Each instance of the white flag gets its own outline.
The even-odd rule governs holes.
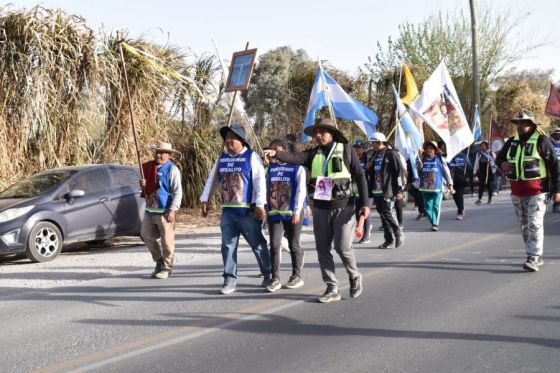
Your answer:
[[[447,153],[447,159],[449,160],[471,144],[474,140],[473,135],[461,105],[459,101],[458,96],[443,60],[429,78],[424,83],[422,91],[420,95],[410,106],[442,139],[446,143]]]

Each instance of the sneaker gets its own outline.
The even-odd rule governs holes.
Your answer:
[[[358,243],[361,244],[366,244],[371,242],[371,241],[370,237],[362,237],[364,238],[360,239]]]
[[[492,204],[493,203],[490,199],[487,203],[488,204]]]
[[[420,213],[416,216],[415,220],[419,221],[424,220],[426,219],[426,215],[421,213]]]
[[[170,277],[171,277],[172,271],[169,269],[162,269],[162,270],[155,274],[153,277],[157,279],[166,279]]]
[[[480,200],[475,201],[476,206],[477,205],[481,205],[482,204],[482,200],[478,199]]]
[[[458,214],[456,218],[456,220],[464,220],[464,214]]]
[[[279,279],[275,277],[270,282],[268,286],[266,286],[266,290],[269,292],[274,292],[278,290],[282,287],[281,283]]]
[[[151,273],[151,277],[154,278],[156,278],[156,275],[160,272],[161,272],[162,263],[158,261],[156,264],[154,271]]]
[[[404,230],[404,226],[401,224],[400,223],[399,228],[402,230]]]
[[[350,297],[352,298],[356,298],[360,296],[362,292],[363,289],[362,284],[362,276],[363,275],[359,274],[356,278],[352,279],[350,279]]]
[[[230,277],[226,277],[224,280],[224,282],[222,288],[220,289],[220,293],[223,294],[228,294],[232,293],[236,291],[236,280]]]
[[[527,259],[526,263],[523,265],[523,269],[527,270],[525,271],[535,272],[539,271],[539,266],[542,266],[544,263],[541,257],[539,256],[528,256]]]
[[[288,281],[284,286],[286,288],[290,289],[294,289],[302,287],[304,284],[304,282],[302,278],[298,275],[294,275],[290,277]]]
[[[391,247],[393,243],[392,241],[386,241],[377,247],[380,249],[387,249]]]
[[[438,225],[432,225],[431,230],[434,231],[434,232],[439,230]]]
[[[399,248],[399,247],[403,246],[405,240],[403,235],[396,237],[395,246],[395,248]]]
[[[269,278],[270,274],[269,276],[264,276],[264,277],[261,283],[261,287],[266,288],[270,285],[272,281],[270,277]]]
[[[318,298],[318,302],[323,303],[328,303],[337,301],[341,300],[341,296],[339,292],[337,287],[335,285],[329,284],[326,289],[322,296]]]

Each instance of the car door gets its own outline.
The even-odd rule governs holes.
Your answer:
[[[143,198],[140,197],[140,189],[139,182],[140,176],[138,171],[129,167],[110,166],[109,172],[114,198],[107,204],[114,218],[116,234],[130,233],[131,234],[139,234],[145,204]]]
[[[108,175],[106,170],[100,167],[97,167],[92,169],[79,172],[69,182],[69,190],[83,190],[84,195],[67,201],[66,207],[64,211],[65,218],[67,225],[67,238],[101,239],[109,234],[115,229],[114,217],[106,204],[112,199]]]

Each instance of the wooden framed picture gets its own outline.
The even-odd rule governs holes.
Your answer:
[[[237,52],[233,54],[226,86],[224,92],[242,91],[248,89],[253,70],[254,62],[256,55],[257,49],[250,49]]]

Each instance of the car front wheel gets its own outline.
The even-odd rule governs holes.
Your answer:
[[[56,225],[48,222],[38,222],[30,232],[28,239],[26,251],[26,255],[32,262],[44,262],[53,260],[60,254],[62,246],[62,236],[60,231]]]

